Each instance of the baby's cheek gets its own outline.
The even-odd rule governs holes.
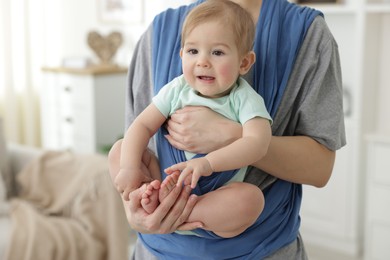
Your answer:
[[[189,67],[184,65],[183,67],[182,65],[182,69],[183,73],[185,76],[189,76],[191,72],[190,68]]]
[[[223,66],[225,67],[221,67],[219,72],[222,77],[223,78],[228,81],[232,80],[231,79],[236,77],[237,73],[238,72],[231,67],[233,66]]]
[[[182,69],[183,69],[183,74],[186,80],[189,84],[193,84],[192,71],[190,68],[184,66]]]

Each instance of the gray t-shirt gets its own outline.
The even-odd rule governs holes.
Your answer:
[[[337,150],[346,144],[343,110],[342,105],[342,92],[341,71],[337,45],[323,18],[319,16],[314,20],[307,33],[296,60],[280,105],[273,120],[272,131],[274,136],[293,136],[300,135],[309,136],[331,150]],[[153,89],[151,49],[152,43],[152,25],[142,36],[137,45],[129,69],[128,86],[126,98],[126,128],[145,107],[151,102],[153,95]],[[282,248],[265,259],[271,260],[276,259],[307,259],[302,240],[299,235],[296,241]],[[273,183],[277,178],[255,168],[248,171],[245,181],[252,183],[264,189]],[[138,245],[135,259],[156,259],[142,245]],[[245,79],[252,85],[252,76],[249,72]],[[154,148],[152,142],[149,147]]]

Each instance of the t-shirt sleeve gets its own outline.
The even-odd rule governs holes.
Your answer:
[[[325,41],[317,53],[318,56],[314,58],[313,68],[317,71],[309,80],[309,85],[315,86],[306,88],[307,91],[304,100],[301,104],[297,112],[301,122],[296,129],[296,134],[307,134],[320,143],[332,150],[337,150],[346,144],[343,108],[342,80],[340,62],[337,43],[333,37]]]
[[[153,84],[151,70],[151,48],[152,26],[149,26],[140,38],[135,47],[129,67],[127,81],[127,85],[125,101],[125,126],[126,130],[134,120],[151,102],[153,95]]]
[[[342,98],[342,86],[340,62],[337,44],[322,17],[317,17],[309,29],[299,53],[296,61],[280,106],[274,121],[277,126],[276,131],[281,128],[283,132],[276,132],[277,135],[302,135],[311,137],[331,150],[337,150],[346,144],[344,121]]]

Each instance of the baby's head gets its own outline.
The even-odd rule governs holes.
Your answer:
[[[183,25],[181,37],[181,46],[183,46],[189,33],[198,25],[212,21],[217,21],[225,25],[227,30],[232,30],[235,40],[236,45],[240,55],[244,55],[252,50],[254,41],[255,27],[252,17],[248,12],[239,5],[228,0],[206,0],[206,1],[192,9],[187,16]]]

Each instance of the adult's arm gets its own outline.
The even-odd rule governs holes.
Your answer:
[[[304,136],[273,136],[267,154],[264,158],[252,165],[280,179],[296,183],[312,185],[312,186],[321,187],[325,186],[331,176],[335,159],[336,152],[330,150],[310,137]]]

